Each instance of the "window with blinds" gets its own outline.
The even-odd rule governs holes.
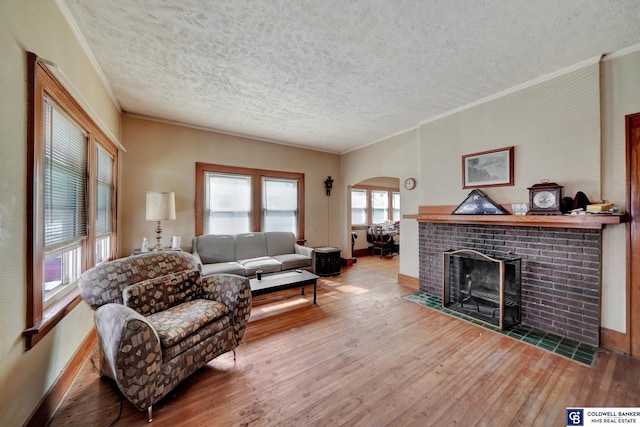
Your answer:
[[[80,242],[87,237],[86,181],[87,167],[87,133],[62,112],[49,98],[45,97],[43,104],[44,156],[44,181],[43,194],[44,202],[45,300],[61,286],[74,282],[80,276],[82,251]]]
[[[205,173],[205,234],[237,234],[251,231],[252,182],[251,176],[214,173]]]
[[[367,225],[367,191],[363,189],[351,189],[351,221],[352,225]]]
[[[263,231],[291,231],[299,239],[304,240],[304,174],[300,173],[235,167],[197,162],[196,167],[196,186],[195,203],[197,211],[202,213],[196,216],[196,235],[209,234],[232,234]]]
[[[372,221],[373,224],[377,224],[382,223],[389,219],[389,214],[388,210],[389,206],[389,191],[372,190],[371,193]]]
[[[392,192],[392,216],[391,220],[395,222],[400,221],[400,193],[398,192]]]
[[[27,126],[27,185],[33,190],[27,200],[27,262],[26,277],[28,289],[26,301],[26,327],[23,333],[26,349],[30,349],[53,329],[55,325],[81,301],[76,283],[82,272],[105,260],[114,258],[117,253],[116,199],[118,186],[118,147],[73,98],[47,66],[39,61],[36,54],[27,52],[28,117]]]
[[[297,235],[298,213],[298,181],[294,179],[283,179],[264,177],[262,179],[262,206],[261,231],[290,231]]]
[[[102,147],[98,145],[96,148],[96,225],[95,263],[98,263],[109,259],[111,253],[114,211],[114,181],[113,177],[114,163],[114,157]]]
[[[400,222],[400,192],[393,188],[376,187],[365,185],[356,185],[351,190],[351,226],[355,229],[360,229],[364,226],[375,224],[381,224],[389,221]]]

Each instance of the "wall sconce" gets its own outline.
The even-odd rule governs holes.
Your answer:
[[[145,219],[148,221],[157,221],[156,234],[156,244],[153,250],[156,251],[160,251],[164,249],[160,242],[161,240],[161,220],[176,220],[175,205],[175,192],[165,192],[147,191],[146,196],[146,210]]]
[[[333,182],[334,182],[330,175],[329,175],[325,181],[324,181],[326,193],[327,196],[330,196],[331,191]]]

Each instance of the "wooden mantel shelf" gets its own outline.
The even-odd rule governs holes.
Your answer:
[[[582,228],[587,229],[601,229],[607,224],[618,224],[626,221],[626,214],[612,214],[555,215],[451,215],[457,206],[419,206],[419,214],[402,215],[407,219],[415,219],[419,222],[460,224],[476,224],[530,227]],[[507,206],[502,206],[508,211]]]

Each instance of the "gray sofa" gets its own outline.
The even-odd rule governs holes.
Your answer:
[[[225,273],[235,274],[247,277],[255,276],[256,270],[261,270],[265,273],[269,273],[287,270],[302,269],[315,272],[315,254],[313,248],[298,245],[294,234],[290,232],[273,232],[258,232],[235,234],[216,234],[197,236],[192,239],[192,253],[198,260],[198,267],[201,271],[203,276]]]

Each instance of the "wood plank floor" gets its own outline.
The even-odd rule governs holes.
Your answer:
[[[255,298],[251,319],[235,363],[230,353],[220,356],[185,381],[154,407],[154,426],[160,426],[552,426],[565,426],[565,408],[571,406],[640,406],[640,362],[604,350],[599,351],[593,366],[589,367],[404,300],[400,296],[415,291],[396,284],[398,260],[364,256],[353,267],[343,268],[341,275],[319,280],[317,307],[311,303],[312,291],[303,297],[293,290]],[[51,421],[50,426],[106,426],[119,418],[117,426],[147,426],[145,414],[134,409],[126,400],[120,405],[120,397],[110,382],[97,376],[92,359],[88,359]]]

